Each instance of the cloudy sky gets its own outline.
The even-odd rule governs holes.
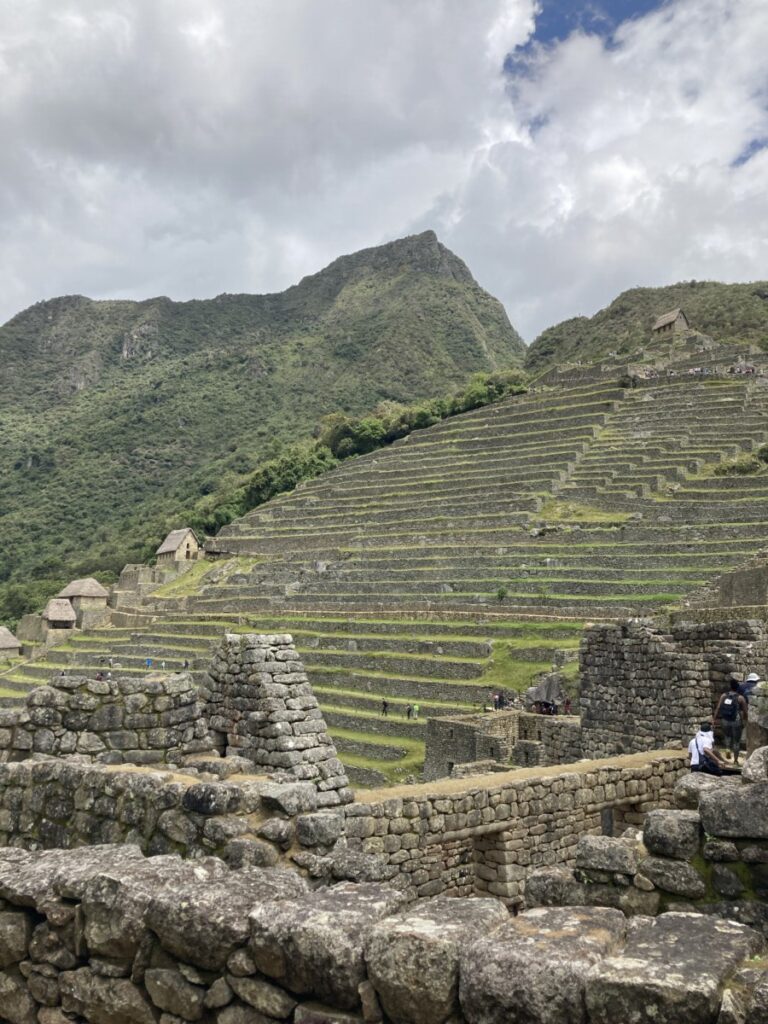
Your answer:
[[[563,317],[593,313],[625,288],[691,279],[768,279],[768,12],[765,0],[72,0],[0,0],[0,322],[36,300],[70,292],[102,297],[208,297],[221,292],[280,290],[339,255],[430,227],[467,262],[480,283],[500,298],[526,340]]]

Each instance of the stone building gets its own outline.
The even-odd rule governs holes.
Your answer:
[[[658,317],[653,325],[652,331],[654,336],[658,337],[667,334],[678,334],[689,329],[690,325],[687,316],[681,308],[676,308]]]
[[[87,628],[95,625],[103,621],[107,614],[107,604],[109,593],[98,581],[93,578],[72,580],[56,597],[69,600],[76,614],[76,624],[78,628]]]
[[[44,632],[51,630],[71,630],[75,628],[77,616],[72,605],[68,599],[58,597],[49,600],[42,615]]]
[[[170,532],[157,550],[156,555],[158,564],[163,564],[198,559],[200,550],[200,544],[192,528],[182,528]]]
[[[21,643],[7,627],[0,626],[0,658],[7,659],[20,656],[21,647]]]

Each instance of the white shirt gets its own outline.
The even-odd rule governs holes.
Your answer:
[[[714,737],[712,731],[704,732],[700,730],[689,744],[688,749],[691,760],[691,766],[698,766],[700,761],[699,756],[699,750],[703,751],[707,749],[712,749],[714,745]]]

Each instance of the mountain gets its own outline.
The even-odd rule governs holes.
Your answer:
[[[12,618],[70,576],[115,571],[126,561],[142,559],[194,501],[273,455],[283,444],[307,436],[321,415],[337,410],[360,414],[384,399],[407,401],[446,392],[475,372],[522,364],[525,348],[499,302],[480,288],[463,262],[427,232],[341,258],[278,295],[221,295],[211,300],[175,302],[163,297],[140,301],[95,301],[75,295],[38,303],[0,327],[0,521],[4,542],[0,558],[0,620]]]
[[[533,372],[571,362],[591,363],[614,353],[626,358],[635,357],[644,349],[653,352],[651,329],[656,317],[679,306],[684,310],[693,328],[712,337],[718,345],[755,344],[768,352],[768,281],[739,284],[691,281],[661,288],[637,288],[622,293],[607,307],[592,317],[575,317],[549,328],[537,337],[528,350],[526,368]]]

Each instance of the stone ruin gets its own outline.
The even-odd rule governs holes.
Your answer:
[[[461,1024],[768,1024],[768,881],[768,747],[752,754],[742,783],[689,775],[682,749],[404,787],[352,797],[289,636],[225,636],[200,694],[184,675],[151,679],[152,686],[79,679],[41,689],[24,710],[7,712],[0,733],[6,763],[0,765],[0,1017],[12,1024]],[[768,694],[758,693],[756,721],[767,723]],[[163,733],[173,744],[164,756],[158,744]]]

